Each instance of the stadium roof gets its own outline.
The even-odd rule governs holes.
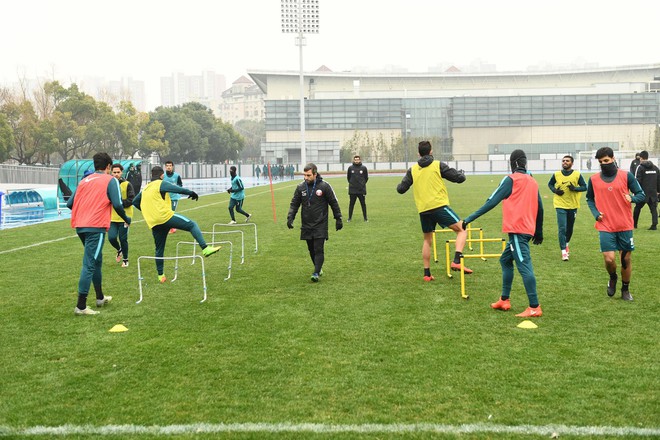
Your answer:
[[[638,78],[647,77],[649,82],[660,75],[660,63],[652,64],[605,67],[581,69],[568,69],[524,72],[520,71],[502,72],[469,72],[453,71],[420,73],[400,72],[354,72],[350,71],[338,72],[320,70],[304,72],[305,77],[328,78],[361,79],[436,79],[440,80],[447,79],[454,79],[482,81],[496,80],[496,78],[512,81],[536,78],[542,78],[547,81],[555,80],[561,83],[562,77],[597,76],[605,77],[611,82],[620,82],[639,81]],[[267,79],[274,76],[299,78],[300,71],[292,71],[248,70],[248,74],[257,85],[267,94],[268,88]]]

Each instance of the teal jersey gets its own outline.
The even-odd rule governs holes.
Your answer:
[[[243,200],[245,197],[244,187],[241,179],[239,175],[237,175],[231,179],[231,187],[232,191],[230,197],[236,200]]]
[[[174,185],[181,187],[183,186],[181,176],[177,173],[175,172],[174,171],[170,177],[166,171],[163,176],[163,181],[168,182]],[[175,193],[171,193],[170,196],[172,201],[175,201],[180,199],[181,198],[180,194]]]

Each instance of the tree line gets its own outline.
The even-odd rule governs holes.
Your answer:
[[[217,163],[236,160],[245,146],[245,140],[231,125],[215,117],[211,110],[201,104],[193,102],[173,107],[159,107],[149,113],[137,111],[130,101],[121,101],[114,105],[99,101],[79,90],[75,83],[66,88],[57,81],[44,83],[32,91],[21,85],[19,92],[0,88],[0,163],[12,159],[21,164],[54,164],[74,159],[90,158],[97,152],[106,152],[116,159],[128,159],[136,156],[149,157],[153,152],[176,162],[196,162]]]
[[[386,139],[382,132],[375,136],[370,136],[368,132],[355,131],[353,135],[350,139],[346,140],[340,150],[340,162],[345,163],[351,162],[355,154],[360,155],[363,161],[370,162],[391,162],[416,161],[418,158],[418,142],[425,140],[430,141],[434,148],[434,156],[439,159],[446,160],[452,160],[453,158],[451,151],[452,139],[434,136],[426,137],[407,136],[405,139],[401,136],[391,135]]]

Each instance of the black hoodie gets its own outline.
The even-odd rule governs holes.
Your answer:
[[[649,160],[643,160],[636,169],[635,175],[646,196],[645,201],[658,202],[658,193],[660,193],[660,169]]]
[[[368,171],[366,167],[360,162],[357,164],[353,163],[347,170],[347,180],[349,184],[349,194],[358,194],[367,195],[366,185],[368,180]]]

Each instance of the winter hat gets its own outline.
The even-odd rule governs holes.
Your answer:
[[[527,165],[527,160],[526,155],[524,151],[519,149],[516,149],[511,153],[510,158],[510,164],[512,172],[519,168],[523,168],[526,169]]]

